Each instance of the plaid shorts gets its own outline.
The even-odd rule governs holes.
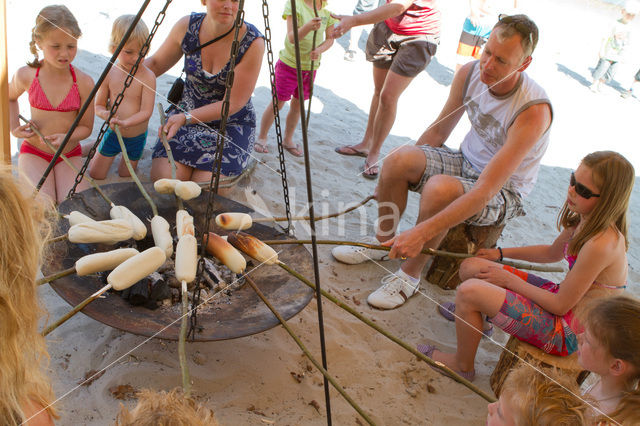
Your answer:
[[[471,191],[481,173],[476,171],[468,160],[466,160],[460,151],[454,151],[447,147],[434,147],[427,145],[419,145],[426,157],[426,168],[418,183],[409,187],[411,191],[421,193],[427,180],[433,175],[447,175],[455,177],[460,181],[464,188],[465,193]],[[513,218],[525,215],[522,198],[519,192],[513,187],[512,183],[508,181],[498,193],[494,195],[484,209],[464,222],[468,224],[480,226],[500,225]]]

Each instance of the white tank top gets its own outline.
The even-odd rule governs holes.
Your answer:
[[[467,77],[463,91],[463,100],[468,117],[471,123],[471,128],[465,137],[460,148],[463,155],[478,172],[482,171],[493,157],[505,143],[508,130],[520,113],[535,104],[546,103],[551,109],[551,104],[544,90],[525,73],[521,73],[521,77],[513,90],[505,95],[499,96],[490,93],[488,86],[481,81],[478,61],[476,61]],[[540,163],[548,145],[549,129],[547,129],[531,150],[526,155],[509,180],[514,188],[524,197],[531,191],[536,181]]]

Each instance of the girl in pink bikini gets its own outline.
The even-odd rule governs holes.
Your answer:
[[[19,170],[35,185],[40,179],[53,157],[53,151],[36,135],[28,124],[20,125],[18,116],[19,109],[17,100],[22,93],[27,92],[31,111],[31,121],[52,145],[57,148],[61,143],[76,117],[81,106],[95,84],[90,76],[74,68],[71,64],[77,53],[77,39],[82,34],[72,13],[65,6],[56,5],[43,8],[36,18],[36,24],[32,30],[32,39],[30,49],[34,56],[34,60],[18,70],[13,77],[9,88],[10,120],[13,136],[22,140],[18,163]],[[58,203],[64,200],[75,179],[75,172],[59,158],[40,191]],[[91,104],[72,135],[63,153],[68,158],[79,168],[82,166],[80,141],[90,136],[93,128],[94,114],[93,104]],[[83,181],[78,187],[78,190],[86,189],[86,185]],[[42,51],[43,59],[39,59],[38,51]]]
[[[577,335],[583,331],[577,319],[589,301],[621,293],[626,285],[628,266],[626,252],[628,248],[627,231],[627,213],[635,176],[633,166],[620,154],[609,151],[598,151],[586,156],[576,171],[571,173],[567,197],[558,219],[558,226],[562,231],[551,245],[541,245],[480,250],[475,258],[466,259],[460,267],[460,276],[464,281],[457,289],[455,303],[440,311],[445,316],[455,316],[457,336],[457,348],[455,353],[440,352],[434,345],[419,345],[418,350],[473,380],[475,357],[481,337],[484,317],[504,331],[553,355],[568,356],[578,349]],[[570,269],[563,281],[557,284],[534,275],[492,262],[503,257],[538,262],[555,262],[564,258],[569,264]]]

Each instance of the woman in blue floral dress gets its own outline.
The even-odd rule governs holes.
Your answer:
[[[207,13],[193,13],[180,19],[172,29],[168,37],[155,54],[146,60],[145,64],[158,76],[166,72],[184,56],[185,85],[181,101],[170,108],[166,125],[160,131],[166,131],[172,152],[177,164],[177,177],[182,180],[209,181],[215,165],[219,128],[226,81],[230,66],[230,52],[234,34],[233,28],[239,2],[230,0],[202,0]],[[264,49],[263,35],[252,25],[244,22],[239,34],[239,48],[235,69],[234,87],[231,92],[229,117],[227,122],[221,174],[225,176],[237,176],[247,166],[255,141],[256,118],[251,98],[260,70]],[[159,139],[154,147],[151,174],[152,180],[171,176],[170,166],[167,160],[167,153]],[[221,39],[201,49],[200,45],[221,36]]]

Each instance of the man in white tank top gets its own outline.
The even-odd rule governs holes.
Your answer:
[[[392,309],[401,305],[418,290],[421,273],[430,257],[420,254],[422,248],[437,248],[450,228],[462,222],[483,226],[501,224],[511,218],[523,215],[522,198],[528,194],[535,183],[540,161],[547,147],[549,130],[552,120],[551,104],[543,89],[524,73],[532,59],[531,55],[538,41],[538,28],[526,15],[514,15],[501,18],[492,31],[480,60],[464,65],[454,77],[449,96],[439,116],[424,132],[415,146],[405,146],[385,158],[377,191],[379,221],[376,238],[369,241],[392,247],[388,257],[407,259],[398,271],[383,278],[381,287],[368,297],[369,305],[383,309]],[[332,253],[340,261],[351,264],[384,259],[386,252],[344,246],[335,248]],[[421,193],[420,210],[416,226],[396,236],[395,231],[405,208],[409,189]],[[466,110],[472,125],[458,152],[450,150],[444,144]]]

